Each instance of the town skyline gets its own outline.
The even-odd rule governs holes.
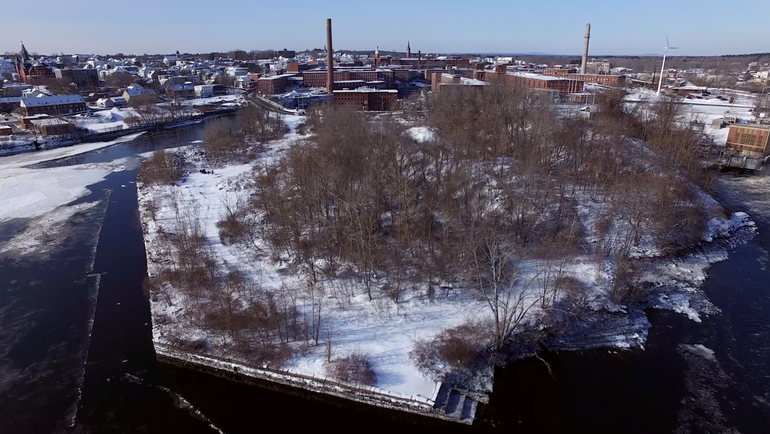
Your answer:
[[[35,18],[36,23],[47,28],[50,32],[26,32],[28,12],[22,4],[12,4],[5,7],[7,34],[17,34],[18,38],[5,38],[0,52],[17,52],[22,39],[30,50],[40,53],[153,54],[180,52],[198,53],[243,50],[289,49],[298,51],[324,47],[324,18],[335,18],[336,47],[353,51],[374,50],[378,45],[381,50],[403,52],[409,40],[415,53],[481,53],[575,55],[581,52],[583,30],[586,23],[592,23],[593,29],[591,53],[596,56],[645,55],[662,54],[666,36],[680,48],[675,54],[682,56],[707,56],[766,52],[760,15],[751,13],[748,2],[739,1],[732,10],[735,19],[725,23],[714,22],[713,10],[717,2],[683,1],[676,11],[665,12],[665,2],[654,0],[643,7],[623,5],[609,8],[582,3],[578,5],[559,0],[522,7],[496,2],[481,8],[468,7],[467,3],[452,0],[439,4],[430,1],[415,5],[399,0],[391,2],[391,8],[378,8],[347,2],[321,6],[305,0],[270,7],[272,19],[260,19],[260,13],[250,3],[237,0],[232,3],[231,9],[245,13],[222,13],[201,21],[200,12],[210,6],[194,0],[181,9],[178,5],[158,5],[127,25],[104,17],[119,17],[126,12],[116,5],[86,1],[76,10],[58,2],[43,0]],[[688,19],[682,19],[679,11],[687,10]],[[126,37],[98,37],[119,34]],[[712,31],[719,24],[720,32]],[[83,29],[73,33],[73,27]]]

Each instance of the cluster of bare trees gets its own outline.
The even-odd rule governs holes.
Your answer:
[[[279,117],[260,107],[249,105],[238,110],[234,119],[222,118],[207,123],[204,132],[203,148],[206,153],[207,160],[210,164],[217,165],[240,162],[247,162],[253,160],[261,144],[267,141],[277,139],[284,135],[287,130],[285,125]]]
[[[314,137],[293,147],[280,162],[256,170],[257,193],[246,212],[260,215],[262,232],[274,257],[288,258],[311,286],[343,276],[355,276],[371,300],[385,295],[397,304],[410,289],[421,289],[433,296],[443,283],[463,281],[489,306],[494,318],[492,342],[500,348],[535,306],[546,311],[572,286],[564,272],[571,258],[579,254],[594,254],[599,262],[612,261],[611,295],[619,301],[634,295],[632,280],[635,268],[628,259],[636,251],[652,245],[655,251],[688,247],[700,236],[704,217],[695,185],[709,184],[700,163],[699,140],[680,120],[672,103],[653,107],[651,118],[640,120],[623,113],[622,94],[606,95],[602,113],[594,120],[560,117],[549,97],[520,87],[495,85],[479,90],[459,88],[427,101],[427,123],[436,133],[435,140],[418,144],[411,140],[402,124],[385,118],[367,119],[364,114],[329,108],[309,120]],[[588,220],[580,218],[579,207],[588,208]],[[528,261],[537,264],[535,269],[519,270]],[[647,139],[648,149],[638,139]]]
[[[624,113],[621,94],[606,94],[595,120],[561,116],[549,96],[524,88],[499,84],[476,89],[458,87],[419,103],[414,118],[425,108],[424,124],[436,134],[431,141],[415,143],[403,123],[385,116],[372,117],[342,108],[327,107],[311,114],[307,127],[314,135],[290,148],[277,160],[257,166],[254,171],[255,194],[230,205],[218,225],[223,242],[247,246],[256,256],[290,263],[290,272],[303,278],[301,284],[270,293],[246,283],[238,273],[207,269],[205,246],[196,244],[196,225],[178,221],[173,235],[165,233],[180,268],[170,279],[196,275],[205,285],[185,281],[186,285],[206,289],[204,322],[250,352],[270,347],[273,357],[293,339],[318,344],[323,338],[325,301],[331,292],[342,306],[359,289],[370,301],[399,307],[408,294],[425,293],[433,300],[451,287],[466,288],[488,307],[491,319],[487,324],[445,333],[421,354],[439,354],[466,362],[478,348],[467,341],[484,329],[486,343],[502,349],[536,310],[544,317],[575,313],[589,301],[584,284],[566,272],[576,256],[595,258],[597,266],[609,273],[609,296],[620,302],[639,294],[633,281],[639,266],[632,258],[647,250],[672,251],[690,246],[701,235],[704,216],[698,186],[707,187],[710,181],[699,163],[700,143],[674,105],[663,102],[636,116]],[[242,109],[234,121],[211,122],[204,141],[208,160],[221,163],[253,158],[254,144],[280,136],[285,131],[278,120],[257,108]],[[199,257],[191,262],[183,257],[189,249]]]

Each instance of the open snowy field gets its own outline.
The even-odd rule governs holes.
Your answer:
[[[418,368],[410,356],[416,341],[433,337],[443,330],[469,322],[490,322],[492,314],[487,303],[466,289],[445,284],[430,298],[425,288],[414,287],[397,303],[382,293],[376,293],[371,301],[361,283],[348,278],[324,282],[320,290],[299,290],[307,284],[290,270],[285,259],[253,254],[254,250],[222,242],[217,224],[239,203],[248,202],[255,192],[253,169],[258,165],[270,164],[302,137],[296,130],[305,118],[298,116],[283,116],[291,132],[283,139],[271,142],[255,162],[212,169],[197,157],[193,147],[182,150],[194,162],[189,174],[176,185],[139,186],[139,199],[150,277],[156,276],[175,259],[161,240],[161,234],[177,233],[182,225],[199,222],[207,246],[222,272],[237,271],[248,277],[249,283],[274,294],[292,293],[301,316],[306,318],[322,311],[318,342],[293,342],[294,356],[281,369],[318,378],[325,378],[328,359],[359,353],[367,355],[376,374],[376,386],[391,393],[430,401],[435,399],[439,384],[436,378]],[[558,265],[533,260],[521,265],[520,282],[528,282],[519,305],[528,322],[543,314],[538,308],[542,289],[555,273],[578,280],[587,288],[591,309],[597,312],[625,312],[626,307],[610,302],[611,277],[615,264],[586,255]],[[715,247],[708,252],[697,252],[685,257],[652,259],[642,279],[659,289],[659,298],[650,303],[656,307],[678,311],[699,322],[701,314],[711,312],[701,304],[691,304],[691,297],[705,278],[705,269],[712,263],[726,258],[725,251]],[[225,334],[212,332],[189,318],[190,295],[171,287],[165,287],[163,295],[153,294],[151,301],[154,340],[161,344],[195,343],[203,348],[203,353],[219,357],[237,357],[232,350],[234,344]],[[712,218],[703,237],[704,243],[729,236],[740,228],[754,225],[745,214],[736,214],[732,219]],[[612,344],[620,348],[643,347],[649,323],[642,321],[611,338]],[[586,196],[577,197],[582,224],[591,229],[603,206]],[[407,131],[416,143],[429,140],[434,134],[424,126]],[[643,244],[634,254],[642,258],[655,258],[655,246]],[[254,240],[257,250],[268,251],[265,240]],[[236,300],[241,308],[248,302],[242,297]],[[491,381],[481,388],[489,390]],[[712,206],[719,206],[709,198]]]

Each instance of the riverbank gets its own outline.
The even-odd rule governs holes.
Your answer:
[[[164,122],[109,131],[68,136],[54,136],[41,139],[14,141],[0,141],[0,157],[17,155],[24,153],[45,151],[74,146],[79,144],[116,141],[122,137],[148,132],[156,132],[183,127],[202,122],[206,119],[232,115],[237,108],[223,108],[200,113],[199,115],[170,122]]]

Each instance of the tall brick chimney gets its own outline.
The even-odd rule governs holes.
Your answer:
[[[332,35],[332,23],[331,19],[327,19],[327,88],[328,94],[332,94],[333,90],[334,76],[333,68],[334,64],[333,54]]]
[[[584,38],[584,48],[581,62],[580,73],[582,74],[586,74],[587,62],[588,55],[589,49],[589,45],[591,25],[590,23],[586,25],[586,32]]]

